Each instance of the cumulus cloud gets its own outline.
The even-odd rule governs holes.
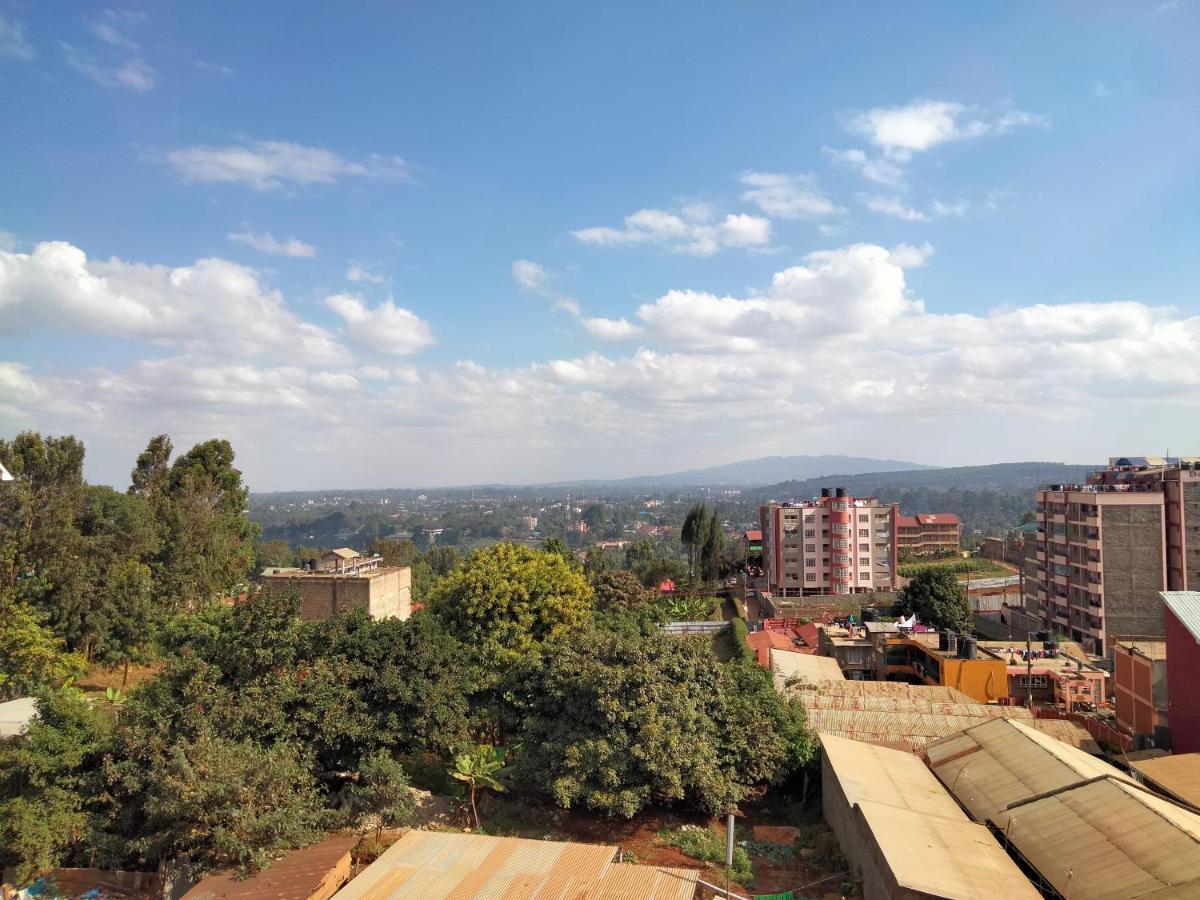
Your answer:
[[[797,219],[826,217],[844,212],[821,192],[816,176],[809,174],[787,174],[760,172],[745,172],[740,178],[741,183],[750,189],[741,194],[744,201],[753,203],[769,216],[786,219]]]
[[[631,323],[624,318],[615,319],[600,317],[586,317],[581,319],[581,322],[588,333],[603,340],[616,341],[627,340],[642,334],[642,329],[638,326]]]
[[[905,161],[915,153],[924,152],[942,144],[1008,133],[1018,128],[1049,124],[1046,116],[1011,108],[993,116],[960,103],[942,100],[917,99],[903,106],[877,107],[849,116],[846,130],[865,138],[893,159]]]
[[[915,268],[922,267],[934,253],[934,247],[928,241],[919,246],[915,246],[904,243],[898,244],[889,251],[889,258],[893,263],[901,268]]]
[[[241,184],[258,191],[276,190],[286,185],[299,186],[334,183],[343,178],[357,177],[385,181],[406,181],[409,177],[408,164],[399,157],[373,154],[360,161],[351,160],[331,150],[283,141],[258,141],[247,144],[219,146],[195,146],[170,151],[166,156],[167,163],[184,182],[203,183]]]
[[[894,187],[901,187],[905,180],[903,167],[892,160],[881,157],[872,157],[859,148],[841,150],[825,147],[824,152],[833,162],[858,172],[862,177],[877,183]]]
[[[41,328],[145,340],[178,348],[219,348],[222,355],[275,356],[319,364],[340,360],[345,352],[327,330],[299,318],[288,309],[281,294],[265,286],[258,271],[221,258],[201,259],[188,266],[173,267],[110,259],[106,261],[89,260],[83,250],[64,241],[39,242],[29,254],[0,250],[0,332],[16,333]]]
[[[622,229],[603,226],[578,229],[571,234],[582,243],[601,245],[654,244],[672,252],[703,256],[713,255],[723,247],[742,247],[761,248],[770,244],[770,220],[744,214],[729,214],[718,222],[711,207],[706,204],[688,204],[676,212],[657,209],[643,209],[626,216]]]
[[[970,210],[970,203],[964,200],[944,202],[935,198],[926,212],[910,205],[899,196],[882,196],[860,195],[859,200],[869,211],[911,222],[925,222],[946,217],[962,217]]]
[[[518,287],[527,292],[543,295],[550,290],[551,277],[544,267],[533,261],[525,259],[519,259],[512,263],[511,270],[512,276]]]
[[[348,267],[346,273],[346,279],[354,283],[383,284],[387,279],[383,276],[375,274],[358,262],[353,260]]]
[[[304,258],[312,258],[316,256],[316,247],[291,236],[282,241],[278,240],[269,232],[257,232],[252,229],[247,228],[240,231],[227,234],[228,240],[248,246],[265,254]]]
[[[347,339],[380,354],[389,355],[411,355],[435,343],[430,327],[413,312],[396,306],[390,298],[371,308],[359,296],[351,294],[338,294],[326,298],[326,304],[345,322],[343,330]]]
[[[0,58],[10,58],[28,62],[36,59],[36,52],[33,46],[25,35],[23,23],[17,20],[4,16],[0,16]]]

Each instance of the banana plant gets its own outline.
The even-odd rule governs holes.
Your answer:
[[[485,788],[502,793],[508,789],[499,778],[506,772],[505,761],[508,753],[505,748],[486,745],[479,745],[470,751],[457,755],[454,760],[454,766],[448,771],[452,778],[467,784],[474,823],[477,830],[481,825],[476,802],[477,789]]]
[[[125,695],[121,688],[111,686],[106,688],[105,694],[108,702],[115,706],[119,706],[125,703],[127,699],[127,695]]]

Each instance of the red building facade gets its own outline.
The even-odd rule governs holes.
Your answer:
[[[1169,719],[1171,736],[1171,749],[1173,754],[1200,752],[1200,591],[1168,591],[1161,594],[1164,604],[1164,636],[1167,647],[1167,682]]]

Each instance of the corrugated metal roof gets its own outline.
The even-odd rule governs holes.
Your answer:
[[[856,695],[832,696],[813,691],[806,691],[798,694],[803,705],[810,709],[833,709],[903,713],[919,713],[943,715],[968,715],[980,718],[1027,718],[1027,713],[1012,711],[1020,708],[967,702],[949,702],[934,698],[908,695],[886,696]]]
[[[1141,897],[1200,897],[1200,817],[1121,778],[1103,777],[1016,805],[995,814],[990,820],[1006,839],[1060,894],[1092,900],[1130,900]]]
[[[857,805],[857,816],[880,850],[901,891],[916,891],[919,895],[960,900],[1040,900],[1041,896],[985,826],[974,823],[961,816],[957,819],[934,816],[865,800]]]
[[[773,673],[776,689],[782,692],[789,686],[797,682],[811,684],[831,680],[835,680],[843,677],[840,667],[833,657],[793,652],[772,647],[770,651],[771,668]]]
[[[1181,801],[1200,809],[1200,752],[1163,756],[1129,763],[1135,770],[1154,786],[1170,794]]]
[[[1200,643],[1200,592],[1194,591],[1165,591],[1160,593],[1161,598],[1174,615],[1189,631],[1198,643]]]
[[[607,900],[618,897],[633,900],[692,900],[698,871],[612,863],[618,849],[613,846],[566,843],[481,835],[412,831],[405,835],[345,887],[337,896],[349,900],[508,900],[568,897],[572,900]]]
[[[358,841],[358,836],[331,837],[315,845],[292,852],[268,866],[264,871],[240,881],[234,873],[224,872],[211,875],[203,879],[183,895],[184,900],[217,900],[221,898],[236,898],[271,897],[277,900],[323,900],[333,895],[349,876],[352,851]]]
[[[869,742],[902,743],[914,748],[923,746],[936,739],[957,733],[981,723],[979,717],[967,714],[945,715],[941,714],[899,713],[814,708],[807,710],[808,725],[812,730]],[[1028,716],[1028,711],[1018,707],[1004,708],[1018,715],[1023,712]]]
[[[815,683],[816,693],[825,696],[907,697],[917,699],[925,699],[940,702],[967,703],[977,703],[969,695],[952,687],[917,685],[901,682],[841,680],[819,682]]]
[[[1009,720],[996,720],[972,726],[960,734],[948,736],[928,744],[923,752],[933,772],[977,821],[983,822],[998,811],[1028,798],[1094,778],[1110,775],[1123,779],[1119,770],[1077,748],[1045,734],[1026,723]]]
[[[946,817],[966,825],[967,818],[959,806],[921,760],[912,753],[853,740],[830,734],[820,733],[822,751],[830,769],[836,778],[848,803],[853,805],[862,801],[869,801],[912,810],[923,815]]]

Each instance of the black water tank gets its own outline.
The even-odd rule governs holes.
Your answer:
[[[970,660],[975,659],[977,655],[977,640],[973,637],[966,636],[960,639],[958,649],[958,654],[961,659]]]
[[[821,497],[826,498],[830,497],[830,488],[821,488]]]
[[[839,498],[846,496],[846,492],[844,487],[838,487],[835,491],[835,496]]]
[[[958,635],[954,632],[950,630],[946,630],[940,633],[939,640],[939,648],[950,654],[956,654],[958,645]],[[944,642],[945,646],[941,647]]]

